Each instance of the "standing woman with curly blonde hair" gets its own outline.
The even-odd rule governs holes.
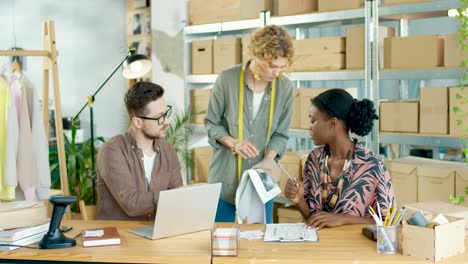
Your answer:
[[[294,53],[292,38],[286,29],[272,25],[257,30],[252,36],[249,46],[249,55],[253,58],[242,65],[237,65],[221,72],[216,81],[210,99],[205,125],[208,132],[209,142],[213,149],[213,155],[210,163],[209,176],[209,183],[222,182],[222,189],[216,217],[216,222],[233,222],[235,218],[235,194],[243,171],[253,168],[266,169],[282,156],[289,138],[288,134],[293,106],[293,85],[291,81],[283,76],[283,72],[287,71],[292,61]],[[271,223],[273,218],[273,199],[265,205],[265,223]]]

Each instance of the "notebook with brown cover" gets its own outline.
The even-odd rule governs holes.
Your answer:
[[[106,228],[91,229],[83,230],[82,237],[83,247],[105,246],[112,245],[120,245],[120,236],[117,228],[113,227],[104,227]]]

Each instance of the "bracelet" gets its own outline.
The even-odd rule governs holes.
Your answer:
[[[237,138],[234,142],[234,143],[230,149],[233,155],[234,155],[238,154],[235,152],[235,148],[238,142]]]

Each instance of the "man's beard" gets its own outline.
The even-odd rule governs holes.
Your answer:
[[[161,129],[160,132],[159,133],[152,133],[152,134],[147,132],[144,128],[142,131],[143,135],[147,138],[153,140],[159,139],[163,139],[164,137],[161,136],[161,131],[166,129],[168,125],[164,125]]]

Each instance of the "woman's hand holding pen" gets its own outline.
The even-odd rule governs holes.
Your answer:
[[[242,155],[240,156],[244,159],[252,158],[255,157],[259,155],[259,152],[255,145],[250,142],[250,141],[245,140],[243,141],[236,141],[233,146],[232,149],[232,150],[235,154]]]
[[[304,199],[304,188],[303,183],[294,179],[289,178],[286,183],[286,186],[284,192],[286,198],[287,198],[296,204],[297,204],[302,200]]]

